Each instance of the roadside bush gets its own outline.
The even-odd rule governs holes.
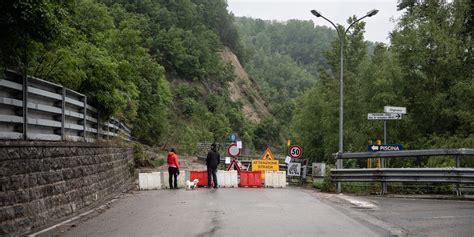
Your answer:
[[[155,168],[162,166],[165,162],[164,159],[157,159],[149,161],[152,163]]]
[[[332,165],[327,164],[323,181],[319,184],[319,189],[323,192],[335,192],[336,189],[335,184],[331,179],[330,172],[331,169],[335,167]]]
[[[135,165],[141,161],[145,159],[143,145],[139,143],[134,143],[133,146],[133,154]]]

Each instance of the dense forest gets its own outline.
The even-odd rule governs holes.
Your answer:
[[[218,53],[226,46],[238,54],[241,50],[236,27],[224,1],[190,0],[167,1],[161,0],[140,1],[112,0],[80,0],[68,1],[50,0],[32,1],[10,0],[0,2],[0,21],[2,32],[0,39],[0,54],[1,68],[7,68],[55,82],[95,99],[104,115],[114,115],[133,127],[133,135],[137,140],[150,145],[179,146],[182,152],[192,152],[198,141],[223,141],[230,131],[236,131],[250,143],[252,139],[252,128],[241,112],[239,103],[230,103],[226,83],[233,79],[233,70],[230,65],[223,63]]]
[[[8,0],[0,2],[0,69],[7,68],[55,82],[85,94],[94,99],[105,114],[115,116],[133,127],[133,136],[139,141],[149,145],[165,147],[174,146],[184,152],[193,153],[197,142],[206,141],[224,142],[230,131],[237,132],[246,146],[259,152],[268,145],[284,153],[287,138],[304,147],[305,157],[314,161],[327,161],[332,163],[331,154],[337,151],[338,134],[339,72],[339,44],[335,29],[317,26],[319,18],[312,21],[291,20],[280,22],[233,16],[228,10],[226,0],[145,0],[132,2],[124,0],[44,0],[32,1]],[[407,107],[408,113],[401,121],[388,122],[388,143],[402,144],[408,149],[451,147],[474,147],[474,103],[473,6],[469,1],[457,0],[449,2],[432,0],[428,1],[402,0],[399,4],[399,10],[404,12],[390,36],[390,44],[372,43],[364,39],[365,23],[360,21],[346,34],[344,74],[345,97],[344,104],[344,151],[365,151],[368,140],[383,139],[383,123],[379,121],[367,121],[367,113],[382,112],[385,105]],[[234,80],[234,72],[231,65],[223,61],[219,54],[227,47],[237,55],[247,72],[256,90],[267,101],[271,115],[259,121],[251,121],[242,110],[243,102],[232,102],[228,84]],[[419,165],[452,164],[452,159],[435,158]],[[353,15],[344,25],[348,25],[357,18]]]
[[[414,149],[452,147],[474,147],[474,74],[472,33],[474,28],[472,4],[465,1],[400,1],[399,8],[403,13],[390,37],[390,45],[367,42],[364,38],[365,22],[356,23],[346,36],[344,79],[344,151],[366,151],[368,140],[383,140],[383,121],[367,121],[367,113],[383,112],[383,107],[387,105],[407,107],[408,113],[401,121],[388,122],[388,144],[404,144],[405,149]],[[322,27],[314,26],[312,21],[291,20],[286,23],[240,18],[237,22],[245,47],[253,52],[246,62],[246,68],[264,90],[273,107],[282,109],[274,112],[280,130],[304,148],[306,157],[315,160],[332,162],[331,154],[338,150],[339,58],[339,44],[335,31]],[[455,165],[452,159],[434,158],[428,161],[412,160],[416,163],[406,165]],[[346,26],[358,18],[354,16],[348,19]]]

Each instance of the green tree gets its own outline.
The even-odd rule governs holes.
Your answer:
[[[410,117],[414,117],[411,132],[405,136],[416,147],[438,146],[447,143],[451,140],[455,140],[459,143],[452,146],[472,143],[472,135],[474,131],[473,120],[474,103],[473,78],[474,73],[473,61],[472,24],[466,24],[472,21],[472,4],[466,1],[454,1],[450,2],[429,0],[421,2],[415,1],[402,1],[398,6],[406,11],[400,20],[397,28],[392,34],[392,47],[397,56],[404,73],[403,83],[400,84],[409,109]],[[439,140],[438,136],[444,138]]]
[[[54,41],[61,34],[64,21],[69,15],[73,3],[56,0],[25,1],[15,0],[7,0],[0,3],[0,26],[1,30],[0,39],[0,56],[1,68],[10,68],[21,72],[26,73],[31,61],[30,57],[37,47],[41,47],[38,43],[45,43]]]

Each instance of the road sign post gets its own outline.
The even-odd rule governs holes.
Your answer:
[[[237,145],[238,144],[232,143],[227,147],[227,151],[228,155],[232,157],[232,161],[229,166],[228,168],[228,172],[233,166],[237,171],[239,174],[240,172],[240,168],[235,159],[235,157],[240,155],[240,150]]]
[[[406,107],[386,106],[384,106],[384,113],[369,113],[368,116],[368,120],[383,120],[384,122],[384,144],[387,144],[387,120],[401,120],[402,118],[402,114],[406,114],[407,112]],[[382,182],[382,194],[385,194],[387,191],[387,187],[385,182]],[[378,165],[382,168],[385,168],[385,159],[381,159],[380,165]]]

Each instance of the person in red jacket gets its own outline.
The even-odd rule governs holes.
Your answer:
[[[178,155],[176,154],[176,150],[173,148],[172,147],[169,153],[168,152],[167,160],[169,176],[169,183],[170,189],[178,189],[177,182],[177,177],[179,174],[180,173],[179,168],[180,168],[179,165]],[[172,179],[174,176],[174,187],[173,184]]]

